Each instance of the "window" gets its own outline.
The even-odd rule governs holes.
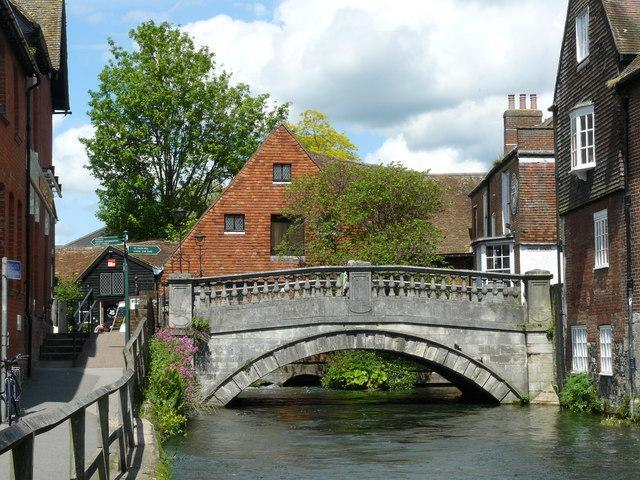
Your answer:
[[[571,114],[571,150],[572,170],[589,169],[595,167],[596,162],[594,136],[595,132],[594,123],[594,107],[591,105],[574,110]]]
[[[474,205],[472,209],[472,226],[473,224],[472,233],[472,238],[477,238],[478,236],[478,212],[477,205]]]
[[[589,56],[589,10],[585,9],[576,19],[576,51],[578,64]]]
[[[612,327],[609,325],[604,325],[600,327],[600,373],[603,375],[613,375],[612,366]]]
[[[226,214],[224,217],[224,229],[225,233],[244,233],[245,229],[245,216],[242,214]]]
[[[489,237],[489,216],[488,209],[489,211],[488,193],[486,189],[483,191],[483,237]]]
[[[595,250],[594,254],[595,258],[595,263],[594,268],[605,268],[609,266],[609,262],[608,255],[609,251],[608,236],[608,216],[607,209],[594,213],[594,234]]]
[[[486,272],[505,273],[511,273],[511,249],[510,244],[504,244],[500,245],[486,245]]]
[[[588,368],[588,354],[587,333],[586,326],[572,326],[572,372],[587,372]]]
[[[291,164],[273,164],[273,182],[280,183],[286,183],[291,182],[291,176],[292,168]]]
[[[100,273],[100,279],[99,288],[101,296],[111,296],[124,295],[124,272],[118,272],[116,273]]]
[[[511,193],[510,176],[508,172],[501,173],[501,185],[502,207],[502,234],[505,235],[509,233],[511,229],[506,225],[509,225],[511,221],[510,216],[510,195]]]
[[[271,255],[300,256],[304,255],[304,229],[287,218],[279,215],[272,215],[271,220]],[[279,247],[284,248],[283,252]]]
[[[494,237],[496,236],[496,215],[494,211],[491,215],[491,236]]]

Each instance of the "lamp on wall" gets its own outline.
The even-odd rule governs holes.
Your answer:
[[[202,261],[202,251],[203,243],[206,237],[202,232],[198,232],[194,237],[197,243],[199,250],[199,276],[201,277],[203,276]]]

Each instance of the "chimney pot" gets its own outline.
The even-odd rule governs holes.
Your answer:
[[[514,110],[515,108],[515,94],[509,94],[508,97],[508,109],[510,110]]]
[[[537,102],[537,94],[531,94],[530,97],[531,110],[536,110],[538,109]]]
[[[526,102],[526,94],[520,94],[520,108],[521,110],[525,110],[527,109]]]

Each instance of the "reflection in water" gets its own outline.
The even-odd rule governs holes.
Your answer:
[[[600,426],[597,418],[574,415],[548,407],[492,407],[466,404],[458,400],[456,391],[448,392],[446,401],[426,389],[411,393],[332,392],[316,388],[275,388],[271,389],[248,389],[235,405],[195,419],[190,425],[188,437],[174,441],[168,449],[176,455],[173,471],[175,479],[280,479],[285,480],[314,479],[497,479],[640,479],[639,430],[632,428],[607,428]]]

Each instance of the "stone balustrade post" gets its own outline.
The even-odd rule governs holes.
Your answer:
[[[169,277],[169,327],[180,329],[186,328],[191,323],[193,316],[193,282],[172,282],[172,280],[183,279],[190,279],[192,275],[186,274],[171,274]]]
[[[372,308],[372,288],[371,271],[365,271],[361,272],[351,272],[349,275],[349,291],[348,295],[349,299],[349,310],[353,313],[358,313],[362,314],[370,312]],[[359,261],[349,261],[347,266],[371,266],[371,263]]]
[[[554,390],[555,376],[554,348],[552,335],[554,319],[551,301],[551,272],[540,270],[526,272],[526,276],[548,276],[548,278],[531,278],[526,280],[527,319],[525,325],[528,386],[530,401],[535,404],[546,403],[554,404],[558,402],[557,396]]]

